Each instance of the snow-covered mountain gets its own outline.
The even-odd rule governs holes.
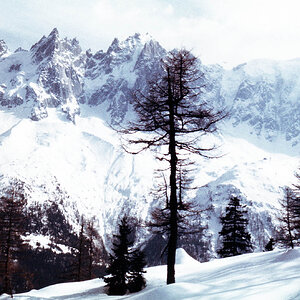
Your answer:
[[[0,41],[0,168],[2,186],[6,183],[8,178],[19,178],[28,186],[30,204],[57,200],[57,190],[63,191],[64,196],[58,205],[71,224],[76,225],[76,213],[97,217],[97,226],[107,248],[109,249],[111,234],[115,229],[119,215],[126,212],[144,220],[148,218],[151,207],[156,206],[149,194],[153,184],[153,173],[159,162],[155,161],[152,154],[147,152],[133,157],[122,150],[117,134],[111,130],[107,123],[115,124],[131,118],[133,113],[130,105],[131,94],[135,89],[144,90],[152,74],[158,70],[160,60],[167,52],[148,35],[135,34],[124,41],[114,40],[106,52],[100,50],[94,54],[89,50],[83,53],[77,40],[61,39],[55,28],[48,37],[44,37],[28,50],[18,49],[14,52],[9,51],[4,41]],[[293,174],[299,165],[300,133],[300,60],[281,62],[263,60],[247,63],[228,71],[217,65],[205,66],[199,62],[199,68],[204,72],[206,89],[202,97],[214,106],[228,108],[231,116],[222,125],[221,135],[214,137],[221,146],[222,157],[214,160],[196,159],[197,170],[194,175],[194,185],[198,188],[188,196],[202,206],[211,209],[201,217],[206,237],[200,236],[182,239],[180,243],[195,257],[201,260],[214,256],[218,244],[219,218],[232,194],[239,195],[248,207],[250,224],[249,228],[256,248],[260,251],[273,233],[277,203],[281,193],[280,187],[291,183],[294,178]],[[145,229],[141,229],[139,240],[143,243],[149,237]],[[155,242],[150,239],[149,248],[153,249]]]
[[[116,38],[105,53],[101,50],[93,55],[90,50],[83,52],[77,40],[60,39],[57,29],[54,29],[48,37],[44,37],[27,51],[19,49],[13,53],[7,53],[7,46],[3,40],[0,45],[0,53],[2,57],[0,65],[0,88],[0,102],[1,106],[10,108],[20,106],[29,110],[26,114],[33,120],[39,120],[48,116],[48,108],[57,107],[67,114],[68,119],[74,121],[75,115],[80,114],[80,104],[87,104],[98,107],[102,104],[101,109],[109,112],[113,122],[121,122],[129,108],[129,101],[132,89],[139,89],[145,85],[150,76],[159,66],[159,60],[167,53],[162,47],[148,35],[143,36],[136,34],[121,42]]]
[[[0,104],[4,107],[12,107],[21,106],[28,109],[27,116],[34,120],[38,120],[47,117],[48,108],[57,107],[67,114],[68,118],[72,120],[80,113],[81,104],[89,104],[102,113],[102,117],[110,116],[112,122],[117,123],[122,121],[130,109],[129,101],[133,90],[142,90],[146,85],[152,74],[158,70],[160,60],[167,52],[162,47],[148,35],[135,34],[124,41],[114,40],[106,52],[99,51],[93,55],[90,50],[83,52],[77,40],[61,39],[55,28],[48,37],[44,37],[27,51],[19,48],[13,53],[9,52],[4,41],[0,42]],[[247,127],[247,131],[252,135],[262,137],[270,141],[282,138],[294,146],[299,143],[300,129],[300,103],[299,99],[300,87],[300,58],[289,61],[274,61],[260,60],[242,64],[231,70],[226,70],[217,65],[204,66],[200,63],[199,67],[205,74],[206,93],[202,96],[216,106],[225,106],[231,111],[230,122],[234,127]]]

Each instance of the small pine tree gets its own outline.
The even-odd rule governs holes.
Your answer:
[[[273,251],[274,249],[275,242],[273,238],[270,238],[269,242],[267,243],[265,247],[265,251]]]
[[[114,235],[113,248],[113,254],[110,255],[110,264],[107,270],[107,274],[111,274],[103,279],[107,283],[108,291],[108,295],[123,295],[127,292],[127,288],[128,272],[130,268],[131,263],[129,255],[129,248],[133,245],[133,241],[130,238],[132,231],[128,223],[128,219],[126,216],[121,219],[119,226],[119,233],[116,235]]]
[[[135,292],[139,291],[145,287],[146,282],[143,276],[145,263],[144,253],[138,249],[132,249],[134,242],[132,226],[129,223],[128,217],[126,216],[122,218],[118,227],[119,234],[114,235],[113,248],[113,253],[110,257],[110,264],[107,270],[108,275],[103,279],[107,284],[109,295],[124,295],[127,291],[131,292]]]
[[[134,251],[133,251],[131,255],[131,264],[129,274],[128,284],[128,288],[130,292],[137,292],[143,289],[146,285],[146,281],[143,275],[145,273],[144,268],[146,264],[144,253],[138,249]]]
[[[246,253],[252,252],[251,236],[247,231],[248,220],[244,217],[247,212],[241,204],[239,198],[235,197],[231,197],[227,207],[225,216],[220,218],[221,219],[222,229],[219,233],[222,238],[223,243],[222,248],[217,251],[220,257],[226,257],[238,255]]]

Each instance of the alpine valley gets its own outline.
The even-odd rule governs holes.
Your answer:
[[[49,249],[56,253],[67,253],[72,245],[66,236],[70,230],[78,233],[80,216],[95,217],[95,225],[102,239],[102,250],[110,251],[112,235],[115,231],[119,217],[126,213],[143,221],[149,220],[151,210],[162,203],[154,201],[150,193],[155,183],[155,171],[160,165],[151,151],[135,155],[127,154],[121,146],[119,135],[111,128],[134,118],[131,100],[133,91],[145,89],[153,73],[157,71],[161,60],[168,52],[148,35],[135,34],[122,42],[115,38],[107,51],[82,51],[78,41],[60,37],[55,28],[48,37],[44,37],[28,50],[21,49],[11,52],[4,41],[0,41],[0,177],[1,187],[5,187],[12,178],[23,181],[29,207],[40,206],[41,217],[33,216],[33,222],[42,222],[25,237],[33,249]],[[221,228],[219,217],[223,213],[231,195],[239,196],[247,207],[250,233],[256,251],[262,251],[270,238],[276,236],[278,201],[282,195],[282,187],[295,181],[294,174],[299,167],[300,141],[300,59],[285,61],[258,60],[242,64],[228,71],[219,65],[204,65],[199,60],[199,69],[203,72],[205,88],[199,100],[205,100],[213,107],[227,109],[231,114],[219,127],[218,135],[203,138],[203,144],[216,143],[219,147],[216,154],[220,158],[212,159],[192,157],[195,162],[193,189],[188,193],[189,200],[206,209],[198,220],[202,233],[180,237],[179,245],[200,262],[215,258],[220,243],[218,233]],[[137,229],[138,242],[145,248],[149,265],[160,264],[160,251],[166,246],[163,237],[151,235],[147,228],[143,227]],[[52,236],[61,237],[54,240]]]

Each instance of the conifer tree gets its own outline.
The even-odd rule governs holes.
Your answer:
[[[126,216],[122,218],[118,228],[119,234],[114,235],[113,248],[113,254],[110,255],[110,264],[107,270],[107,274],[111,274],[104,279],[107,284],[108,288],[108,295],[124,295],[127,291],[128,272],[129,272],[131,262],[129,255],[129,250],[133,243],[130,236],[132,231],[128,223],[127,217]]]
[[[110,264],[107,270],[108,275],[103,279],[107,284],[109,295],[124,295],[127,291],[134,292],[138,291],[145,287],[145,280],[143,276],[144,271],[143,269],[145,265],[144,254],[138,249],[133,249],[134,240],[132,232],[132,227],[127,216],[124,216],[121,220],[118,229],[118,234],[114,235],[113,248],[113,254],[110,255]]]
[[[267,243],[265,247],[265,251],[273,251],[274,249],[275,242],[273,238],[270,238],[269,242]]]
[[[143,275],[145,273],[144,268],[146,264],[144,253],[138,249],[131,253],[131,260],[129,274],[128,284],[128,288],[130,292],[137,292],[141,290],[145,287],[146,283],[146,281]]]
[[[241,206],[239,198],[235,197],[231,197],[229,202],[226,208],[226,212],[225,216],[220,218],[221,219],[222,229],[219,233],[222,238],[222,246],[217,252],[221,258],[252,252],[251,237],[247,230],[248,221],[245,216],[247,213],[245,206]]]

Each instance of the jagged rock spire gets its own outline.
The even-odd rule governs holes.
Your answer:
[[[0,57],[6,53],[7,53],[8,49],[8,48],[4,40],[0,40]]]
[[[40,41],[31,47],[31,50],[33,54],[33,61],[37,63],[38,63],[47,57],[51,56],[54,54],[54,50],[59,48],[59,35],[58,31],[55,27],[51,32],[48,37],[43,36],[40,40]]]

